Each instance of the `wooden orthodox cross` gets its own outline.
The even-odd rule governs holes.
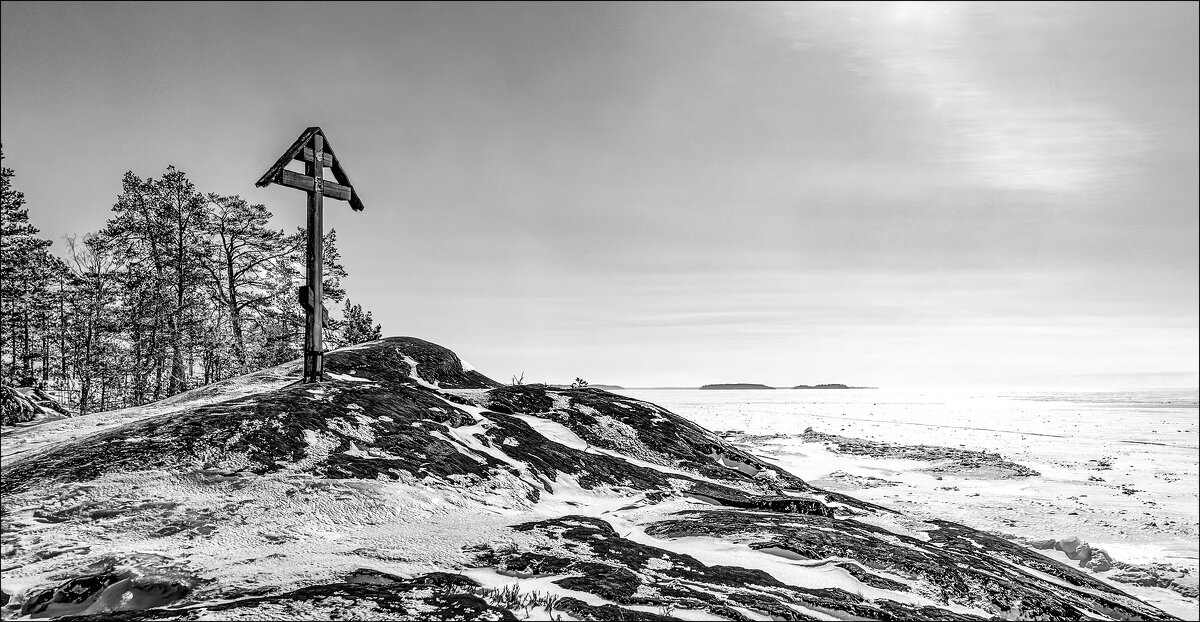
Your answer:
[[[324,350],[322,329],[327,323],[327,312],[322,303],[323,296],[322,273],[323,260],[322,199],[326,197],[347,201],[355,211],[362,211],[364,207],[328,141],[319,127],[309,127],[256,183],[257,188],[274,183],[305,191],[308,196],[307,222],[306,285],[299,289],[300,302],[306,312],[306,327],[304,357],[304,382],[318,382],[322,379]],[[305,162],[305,175],[284,168],[294,160]],[[330,168],[336,183],[324,179],[324,168]]]

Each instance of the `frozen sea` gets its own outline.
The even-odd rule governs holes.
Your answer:
[[[1109,552],[1116,560],[1140,565],[1166,563],[1196,575],[1200,550],[1200,431],[1197,388],[1097,392],[1021,392],[1003,393],[873,390],[724,390],[628,389],[617,393],[659,404],[714,431],[737,431],[744,447],[811,482],[925,518],[943,518],[1021,540],[1077,537]],[[909,445],[934,445],[992,452],[1041,472],[1039,477],[993,478],[928,472],[929,462],[835,454],[819,443],[801,442],[800,435],[809,427],[818,432]]]

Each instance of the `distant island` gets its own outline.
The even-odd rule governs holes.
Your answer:
[[[700,390],[749,390],[772,389],[776,388],[760,384],[744,383],[729,383],[727,384],[710,384],[699,387]]]
[[[877,389],[877,387],[861,387],[849,386],[842,384],[832,383],[834,384],[803,385],[798,385],[791,388],[795,389]]]
[[[761,384],[753,383],[721,383],[717,384],[709,384],[699,387],[700,390],[754,390],[774,389],[778,388]],[[810,389],[815,390],[838,389],[876,389],[879,387],[850,386],[838,383],[827,383],[829,384],[806,385],[798,385],[790,388],[804,390]]]
[[[626,388],[620,385],[606,384],[600,384],[586,384],[585,387],[609,391],[616,390],[623,390]],[[573,388],[573,385],[569,384],[550,384],[546,386],[556,389],[566,389]]]

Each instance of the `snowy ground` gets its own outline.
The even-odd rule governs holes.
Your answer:
[[[1193,390],[1108,393],[1046,393],[1006,395],[907,393],[881,390],[797,391],[792,390],[754,391],[622,390],[618,393],[659,404],[710,429],[738,432],[727,439],[813,483],[920,517],[947,519],[1021,541],[1075,536],[1109,552],[1118,561],[1141,565],[1166,563],[1196,578],[1200,545],[1197,392]],[[820,443],[804,442],[800,435],[809,427],[819,432],[906,445],[934,445],[995,452],[1042,473],[1035,477],[1006,477],[1002,474],[930,472],[931,462],[841,454]],[[1189,620],[1200,615],[1196,601],[1164,590],[1119,584],[1126,590]],[[1070,563],[1064,554],[1051,551],[1050,557]]]
[[[648,499],[642,490],[581,487],[573,476],[560,472],[552,487],[527,464],[480,438],[500,415],[442,398],[445,409],[460,408],[475,422],[435,432],[466,456],[491,456],[512,468],[495,470],[486,487],[455,478],[334,479],[311,476],[304,470],[339,445],[315,432],[307,434],[307,457],[273,473],[253,475],[230,463],[198,463],[192,468],[107,473],[85,481],[66,481],[5,498],[3,590],[16,596],[78,574],[81,563],[109,563],[138,575],[171,574],[191,583],[190,601],[209,603],[318,584],[365,567],[406,577],[441,569],[464,573],[492,591],[516,587],[527,596],[574,597],[597,607],[613,603],[599,596],[553,583],[567,575],[519,576],[479,567],[473,551],[483,548],[578,555],[577,546],[534,531],[513,530],[514,524],[573,515],[599,518],[626,540],[692,556],[703,562],[765,571],[783,581],[812,588],[836,588],[867,598],[987,615],[983,609],[939,602],[919,580],[884,573],[886,580],[905,584],[903,590],[881,588],[859,579],[842,558],[803,559],[783,548],[752,548],[747,540],[692,535],[655,537],[650,528],[684,510],[714,507],[692,495]],[[756,400],[745,392],[690,392],[691,397],[650,391],[626,394],[668,407],[710,429],[741,430],[734,438],[756,453],[819,485],[906,511],[909,515],[879,514],[860,518],[892,533],[928,541],[926,518],[943,518],[1021,537],[1044,538],[1076,533],[1122,558],[1122,552],[1194,564],[1195,525],[1195,465],[1173,445],[1130,445],[1156,449],[1149,457],[1108,441],[1076,454],[1064,453],[1035,424],[1063,417],[1031,407],[1015,432],[995,424],[995,404],[978,404],[977,410],[906,402],[885,411],[875,402],[796,405],[785,401],[787,391]],[[293,383],[297,369],[284,366],[146,407],[24,427],[3,434],[3,458],[23,462],[74,438],[183,407],[216,402]],[[905,443],[952,444],[999,451],[1042,472],[1042,477],[1000,480],[927,473],[928,462],[843,455],[820,444],[799,442],[797,435],[809,426],[847,436],[878,437]],[[622,451],[595,447],[552,418],[513,414],[541,435],[568,448],[695,481],[712,480],[663,461],[610,418],[592,413]],[[1147,532],[1142,540],[1106,540],[1061,521],[1083,491],[1099,501],[1080,525],[1097,525],[1100,518],[1121,525],[1152,481],[1162,481],[1153,499],[1165,529]],[[330,414],[354,440],[343,453],[367,459],[374,457],[372,426],[391,419],[351,405],[353,412]],[[1185,619],[1196,617],[1195,603],[1163,589],[1121,587]],[[307,391],[320,401],[332,390],[355,392],[374,385],[369,378],[346,376],[339,383]],[[1190,424],[1167,407],[1159,417],[1182,430],[1172,443],[1195,435],[1193,397]],[[1033,440],[1018,450],[989,440],[1022,433]],[[531,619],[548,619],[551,612],[530,602],[518,615]],[[445,390],[445,397],[482,399],[482,390]],[[706,619],[706,611],[675,608],[669,613],[680,618]],[[571,406],[567,396],[550,390],[556,410]],[[103,599],[82,610],[54,614],[105,612]],[[733,607],[750,619],[767,619],[761,610]],[[528,495],[531,486],[546,488],[536,502]],[[642,569],[652,576],[664,555]],[[827,620],[830,614],[800,609],[796,611]],[[1089,473],[1102,473],[1105,482],[1088,480]],[[647,606],[626,605],[653,613],[666,613]],[[1125,461],[1137,472],[1126,476]]]
[[[483,490],[435,480],[334,480],[300,475],[293,469],[258,477],[229,468],[199,468],[193,471],[141,471],[106,475],[86,482],[69,481],[54,485],[51,495],[15,495],[6,515],[4,592],[13,594],[54,583],[76,571],[81,560],[106,560],[139,576],[160,574],[185,577],[194,585],[193,600],[212,603],[265,590],[279,592],[321,582],[366,567],[402,576],[447,569],[463,572],[490,589],[517,588],[524,594],[578,598],[597,607],[615,602],[552,583],[563,576],[519,577],[473,567],[471,550],[500,544],[524,551],[549,545],[542,537],[509,529],[513,524],[574,514],[599,517],[629,540],[691,555],[707,564],[730,564],[763,570],[783,579],[814,588],[841,588],[853,594],[919,605],[937,605],[931,598],[905,592],[885,592],[862,583],[843,568],[824,560],[800,562],[775,552],[705,537],[660,539],[647,534],[643,526],[682,510],[712,508],[710,504],[684,496],[664,503],[647,503],[625,490],[585,489],[563,473],[535,504],[515,477],[510,488]],[[170,403],[163,409],[130,409],[80,418],[65,428],[60,421],[14,431],[15,448],[46,447],[85,432],[135,420],[153,413],[170,412]],[[488,424],[483,408],[459,405],[477,418],[479,425],[451,428],[452,440],[466,449],[489,452],[524,472],[529,466],[515,463],[497,450],[480,444],[472,434]],[[545,436],[572,448],[587,449],[589,445],[565,426],[543,419],[518,415]],[[669,474],[699,475],[607,450],[586,449]],[[192,404],[245,393],[243,384],[206,395],[192,395]],[[101,599],[87,609],[56,610],[54,615],[104,612],[111,603]],[[703,610],[672,609],[671,614],[681,618],[711,619]],[[548,619],[549,612],[532,607],[518,613],[530,619]],[[751,619],[766,619],[744,606],[738,610]],[[954,605],[960,611],[984,615],[985,611]],[[155,604],[130,602],[129,607]]]

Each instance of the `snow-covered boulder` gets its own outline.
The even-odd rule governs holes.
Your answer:
[[[6,385],[0,385],[0,426],[11,426],[21,423],[26,423],[45,418],[59,418],[68,415],[68,411],[44,391],[31,387],[10,387]]]

